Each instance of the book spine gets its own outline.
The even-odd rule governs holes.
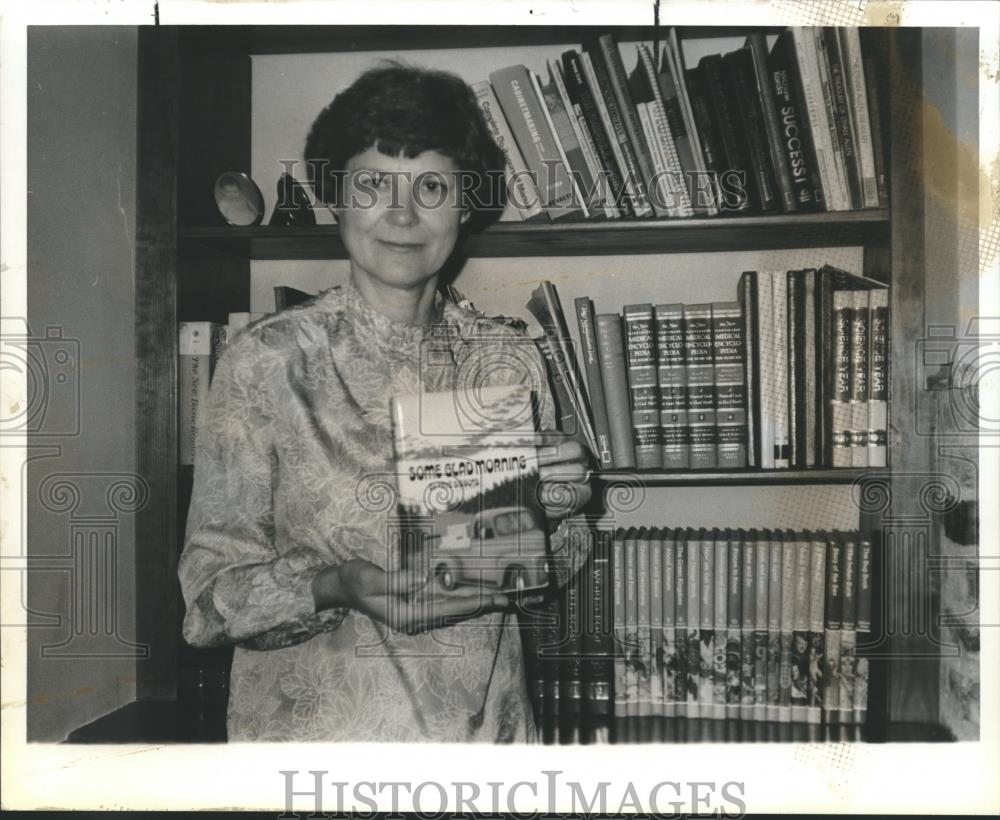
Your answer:
[[[701,616],[701,592],[700,588],[701,570],[701,560],[700,539],[695,531],[690,530],[685,534],[684,544],[687,574],[686,585],[687,596],[686,600],[687,614],[686,659],[687,685],[686,696],[688,718],[698,718],[703,716],[700,706],[702,667],[700,630]]]
[[[607,191],[609,202],[621,215],[634,215],[624,182],[620,165],[616,159],[600,112],[596,103],[584,69],[581,55],[573,49],[562,53],[563,66],[568,95],[586,123],[591,137]]]
[[[840,40],[835,27],[823,26],[820,34],[821,50],[826,60],[826,66],[829,72],[830,89],[834,120],[853,208],[864,208],[863,200],[861,169],[855,140],[853,119],[847,86],[847,82]]]
[[[576,429],[577,415],[567,382],[564,363],[561,353],[551,339],[547,336],[541,336],[533,339],[535,344],[544,360],[551,385],[556,407],[557,425],[560,431],[570,433]]]
[[[716,129],[707,95],[706,87],[703,82],[701,73],[696,68],[686,70],[684,79],[699,140],[706,173],[711,183],[716,202],[719,202],[719,184],[721,176],[726,170],[720,137]]]
[[[844,70],[848,101],[848,107],[854,128],[854,141],[860,174],[862,207],[868,208],[878,207],[879,201],[877,186],[874,155],[874,149],[859,33],[856,27],[843,27],[836,30],[840,41],[840,52]]]
[[[210,322],[181,322],[178,326],[178,393],[179,399],[178,428],[178,457],[180,465],[194,465],[198,450],[200,433],[207,405],[213,364],[213,339],[218,344],[217,325]]]
[[[721,54],[702,57],[699,67],[722,152],[723,170],[719,178],[719,200],[720,210],[731,213],[747,212],[753,207],[747,175],[749,165],[745,143],[737,127],[738,111],[736,100],[731,98],[723,76],[723,66]]]
[[[621,329],[621,317],[617,314],[599,314],[596,318],[596,333],[610,434],[614,467],[618,469],[635,467],[635,451],[633,443],[631,410],[628,389],[626,361]]]
[[[780,125],[782,147],[790,175],[794,199],[799,210],[812,211],[823,207],[822,186],[819,174],[797,67],[794,61],[791,31],[785,31],[780,35],[768,59],[768,68]]]
[[[766,531],[756,534],[754,546],[755,577],[754,626],[754,720],[763,721],[767,719],[768,688],[768,624],[769,602],[769,535]]]
[[[870,291],[870,318],[868,363],[869,361],[869,393],[867,430],[868,466],[883,467],[887,465],[887,447],[889,364],[889,324],[888,291],[884,289]]]
[[[803,379],[804,358],[803,297],[803,272],[794,270],[786,272],[787,335],[788,365],[789,424],[790,458],[791,467],[805,467],[805,408],[804,395],[807,383]]]
[[[872,601],[872,541],[869,533],[859,533],[858,538],[856,569],[858,576],[856,598],[856,623],[857,645],[861,644],[871,631]],[[864,724],[867,717],[869,669],[869,661],[866,655],[859,653],[856,646],[855,653],[853,701],[854,723]]]
[[[544,698],[543,712],[546,723],[554,724],[562,715],[561,700],[561,662],[560,651],[562,640],[561,628],[565,589],[554,596],[545,609],[540,631],[539,660],[542,671]]]
[[[816,270],[806,269],[800,273],[802,298],[801,325],[802,331],[799,344],[800,360],[802,364],[799,382],[803,399],[804,455],[804,466],[812,467],[822,462],[822,452],[819,446],[818,419],[817,415],[819,375],[816,350],[817,327],[816,322]]]
[[[796,536],[792,531],[785,531],[782,547],[782,560],[780,626],[780,644],[781,648],[780,669],[779,722],[786,723],[791,722],[794,621],[796,586]]]
[[[760,32],[751,32],[747,37],[757,95],[760,102],[768,148],[782,210],[787,213],[798,211],[796,192],[785,147],[782,125],[767,64],[768,49],[765,35]]]
[[[582,56],[585,74],[591,83],[592,93],[605,126],[616,160],[621,168],[626,187],[629,192],[635,217],[653,216],[653,210],[649,201],[644,181],[629,143],[628,136],[602,59],[599,54],[585,51]]]
[[[650,198],[655,172],[650,152],[645,139],[639,118],[628,89],[628,80],[618,45],[611,33],[599,36],[597,43],[623,127],[627,135],[628,145],[632,152],[642,185],[642,192],[646,197],[657,216],[664,217],[669,215],[664,203],[660,203],[656,197]]]
[[[810,680],[809,659],[810,640],[809,635],[811,555],[810,541],[805,533],[797,533],[795,544],[795,590],[793,606],[793,635],[791,665],[791,722],[806,722],[809,702],[809,684]]]
[[[741,468],[747,466],[747,416],[744,372],[743,367],[744,356],[743,321],[739,302],[720,302],[712,304],[712,333],[713,337],[717,443],[716,453],[718,466],[722,468]]]
[[[672,217],[678,216],[668,184],[668,166],[657,136],[650,109],[650,104],[645,102],[636,102],[635,107],[640,123],[643,135],[649,148],[653,169],[653,173],[648,190],[654,211],[661,212],[665,211],[667,216]]]
[[[841,545],[841,583],[842,599],[839,656],[837,665],[839,676],[837,713],[839,723],[850,724],[854,722],[853,705],[855,682],[855,670],[857,579],[857,555],[858,539],[856,533],[837,534]]]
[[[649,532],[647,528],[640,528],[636,536],[636,605],[637,609],[636,648],[636,663],[635,668],[638,681],[639,716],[647,717],[652,714],[652,659],[650,655],[651,641],[651,598],[650,594],[651,578],[651,562]]]
[[[768,721],[779,722],[781,715],[781,626],[782,584],[782,537],[779,531],[771,531],[768,543],[768,614],[767,633],[768,637],[767,654],[767,703],[766,716]]]
[[[831,724],[839,723],[841,694],[840,690],[841,674],[839,667],[841,656],[842,616],[844,601],[842,543],[835,533],[827,537],[827,552],[824,647],[823,664],[824,688],[822,705],[824,722]]]
[[[759,334],[759,319],[757,313],[756,272],[743,272],[738,284],[738,299],[741,306],[741,318],[743,329],[744,355],[743,359],[744,377],[744,393],[746,398],[747,444],[747,467],[762,467],[761,456],[760,429],[760,385],[758,364],[760,355]]]
[[[592,300],[586,297],[579,297],[574,300],[587,383],[590,407],[593,415],[594,427],[599,449],[597,455],[599,466],[603,469],[610,469],[613,465],[610,428],[604,394],[603,378],[601,372],[600,359],[595,331],[595,313]]]
[[[773,278],[770,272],[762,271],[754,275],[755,282],[758,343],[757,367],[755,369],[757,376],[759,396],[759,406],[760,466],[765,469],[774,469],[776,465],[776,429],[778,396],[774,361],[775,355],[775,326],[773,292]]]
[[[754,539],[741,531],[742,576],[741,587],[741,612],[740,687],[741,691],[740,708],[740,718],[745,721],[754,719],[755,683],[754,625],[756,597],[756,572]]]
[[[578,203],[574,201],[574,188],[572,180],[560,157],[556,139],[549,128],[543,104],[536,94],[530,74],[524,66],[511,66],[492,73],[489,79],[518,146],[541,195],[543,207],[550,218],[574,217],[583,215]]]
[[[546,100],[556,131],[581,194],[583,202],[593,215],[611,216],[604,211],[605,203],[602,190],[598,184],[600,178],[594,157],[581,131],[576,112],[569,98],[559,59],[548,60],[549,84],[546,94]]]
[[[822,27],[813,27],[812,37],[816,54],[819,82],[824,107],[827,114],[827,121],[832,149],[833,164],[838,180],[839,187],[843,193],[843,210],[850,210],[855,206],[851,182],[849,178],[837,111],[837,105],[831,72],[829,56],[825,48]]]
[[[816,326],[815,357],[817,368],[816,386],[817,396],[816,420],[817,430],[817,463],[831,467],[833,450],[832,435],[832,407],[834,355],[834,317],[832,279],[825,267],[815,273],[815,322]]]
[[[858,467],[868,466],[869,369],[869,291],[858,290],[852,292],[851,359],[851,466]]]
[[[851,346],[852,326],[852,299],[850,291],[833,291],[833,355],[831,372],[832,388],[829,398],[831,410],[830,414],[831,430],[830,441],[831,451],[829,455],[831,467],[850,467],[852,462],[851,451],[851,420],[852,356]]]
[[[786,276],[784,272],[776,271],[771,273],[772,281],[771,293],[773,302],[773,355],[772,364],[774,371],[774,468],[788,468],[790,464],[789,405],[790,401],[789,384],[789,359],[787,329],[788,313]]]
[[[889,143],[884,129],[888,119],[888,112],[883,108],[888,102],[887,78],[889,72],[883,68],[884,64],[882,57],[886,49],[885,30],[875,28],[861,29],[860,35],[863,67],[868,103],[868,112],[870,123],[879,207],[887,207],[889,199],[887,159],[884,147]]]
[[[660,400],[660,417],[662,448],[662,465],[664,469],[673,470],[686,469],[690,467],[687,410],[687,385],[684,337],[684,310],[681,304],[655,305],[654,312],[657,334],[657,376]]]
[[[662,532],[657,527],[649,530],[649,581],[648,588],[649,610],[649,669],[651,713],[662,717],[665,713],[665,702],[663,682],[663,565]]]
[[[674,696],[675,714],[679,717],[690,717],[687,703],[688,677],[687,637],[688,627],[688,586],[687,565],[688,553],[686,532],[675,528],[674,533],[675,553],[675,570],[674,574],[675,594],[675,630],[673,659],[674,677]]]
[[[809,699],[806,716],[808,723],[816,724],[821,723],[825,681],[823,672],[824,660],[824,617],[826,562],[826,541],[818,534],[813,534],[811,542],[811,567],[809,609],[809,675]]]
[[[539,76],[531,70],[529,76],[534,91],[560,163],[567,178],[572,192],[572,204],[577,206],[584,218],[589,218],[591,214],[590,207],[581,192],[579,182],[584,163],[578,144],[564,111],[557,91],[551,82],[548,86],[543,85]],[[568,154],[567,150],[572,151],[572,157]]]
[[[603,717],[610,714],[614,656],[612,625],[609,596],[611,580],[611,551],[612,531],[605,529],[592,529],[590,533],[593,547],[589,562],[588,590],[583,605],[589,618],[585,620],[584,647],[586,660],[584,669],[585,691],[585,702],[588,714],[593,717]]]
[[[756,93],[752,59],[747,49],[740,49],[724,56],[724,63],[728,70],[728,76],[737,100],[747,146],[751,172],[761,210],[765,212],[779,209],[779,196],[776,188],[761,105]]]
[[[729,567],[728,556],[728,541],[725,535],[717,529],[712,532],[711,542],[714,553],[714,571],[713,590],[714,600],[713,623],[713,663],[712,668],[713,718],[721,720],[726,717],[726,710],[728,626],[727,617]]]
[[[631,527],[625,534],[626,598],[626,636],[625,641],[626,661],[627,714],[631,717],[640,715],[641,709],[641,697],[639,667],[641,660],[638,635],[639,627],[638,592],[638,582],[639,576],[637,531]]]
[[[741,693],[741,631],[742,601],[742,546],[737,534],[730,530],[726,533],[728,573],[726,613],[726,706],[725,715],[727,719],[738,719],[740,715]]]
[[[626,717],[628,710],[628,694],[626,668],[627,629],[626,625],[627,613],[626,590],[627,574],[625,562],[625,551],[624,530],[618,527],[614,532],[612,547],[613,610],[614,668],[614,714],[616,718]]]
[[[662,466],[659,399],[657,384],[657,363],[656,336],[652,304],[627,305],[624,309],[625,337],[636,467],[641,468],[658,468]]]
[[[711,304],[687,305],[684,309],[688,439],[690,443],[690,466],[695,469],[713,468],[717,466],[716,451],[715,387],[712,343]]]
[[[714,589],[714,546],[707,530],[701,529],[698,536],[699,550],[699,648],[700,666],[698,702],[701,717],[710,718],[715,717],[715,690],[713,677],[715,668]]]
[[[491,134],[504,155],[507,202],[499,221],[521,221],[541,217],[543,213],[538,191],[493,90],[489,82],[483,81],[472,86],[478,103]]]
[[[562,627],[562,637],[560,651],[560,700],[564,715],[579,716],[582,711],[584,690],[583,673],[583,632],[581,604],[581,587],[586,581],[586,574],[581,571],[572,575],[565,586],[563,594]],[[579,539],[587,533],[581,528],[575,528],[569,537]]]
[[[677,642],[675,633],[677,622],[676,548],[676,536],[674,530],[668,529],[662,532],[661,546],[662,552],[662,653],[662,686],[665,706],[664,715],[670,718],[676,715],[677,693],[677,680],[680,661],[677,655]]]

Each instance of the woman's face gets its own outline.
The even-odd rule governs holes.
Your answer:
[[[434,279],[454,248],[460,226],[469,216],[459,207],[457,169],[453,160],[435,151],[426,151],[413,158],[387,156],[373,147],[353,157],[347,164],[343,207],[334,208],[342,239],[350,257],[351,271],[355,279],[366,278],[373,284],[413,290]]]

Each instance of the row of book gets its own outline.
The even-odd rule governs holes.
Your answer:
[[[574,303],[580,342],[579,358],[575,355],[557,290],[551,282],[543,282],[527,304],[546,332],[537,342],[549,366],[563,430],[580,431],[603,469],[697,469],[847,467],[886,466],[887,442],[888,356],[888,290],[881,282],[828,266],[818,269],[743,273],[735,301],[698,304],[631,304],[618,313],[596,313],[592,299],[579,296]]]
[[[800,26],[780,33],[769,48],[766,34],[751,30],[743,47],[732,52],[705,56],[689,69],[676,30],[670,28],[663,44],[637,44],[637,64],[629,74],[613,33],[600,34],[546,62],[547,79],[521,64],[500,69],[473,87],[492,134],[505,155],[508,204],[503,220],[708,216],[718,214],[846,210],[885,206],[888,195],[881,100],[885,99],[885,35],[875,29]]]
[[[868,659],[855,650],[871,629],[873,541],[866,532],[690,529],[647,527],[610,530],[596,527],[576,533],[592,540],[590,560],[547,611],[529,617],[528,674],[537,718],[588,715],[596,718],[663,717],[753,722],[861,725],[867,719]]]

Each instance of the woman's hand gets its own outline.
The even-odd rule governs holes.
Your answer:
[[[591,498],[590,475],[591,456],[577,439],[562,433],[545,433],[543,446],[538,447],[540,484],[539,499],[551,519],[558,520],[573,515],[586,505]]]
[[[317,610],[346,606],[394,629],[411,635],[464,620],[490,612],[507,609],[510,603],[508,596],[473,586],[445,590],[429,583],[431,576],[422,570],[410,569],[387,572],[373,563],[355,558],[342,564],[325,568],[315,576],[312,587]]]

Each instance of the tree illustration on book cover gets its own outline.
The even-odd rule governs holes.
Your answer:
[[[537,397],[527,386],[514,385],[393,397],[391,404],[398,485],[398,512],[403,536],[401,565],[416,563],[433,571],[438,583],[447,590],[462,585],[490,586],[508,592],[546,587],[549,571],[546,549],[545,514],[538,500]]]

